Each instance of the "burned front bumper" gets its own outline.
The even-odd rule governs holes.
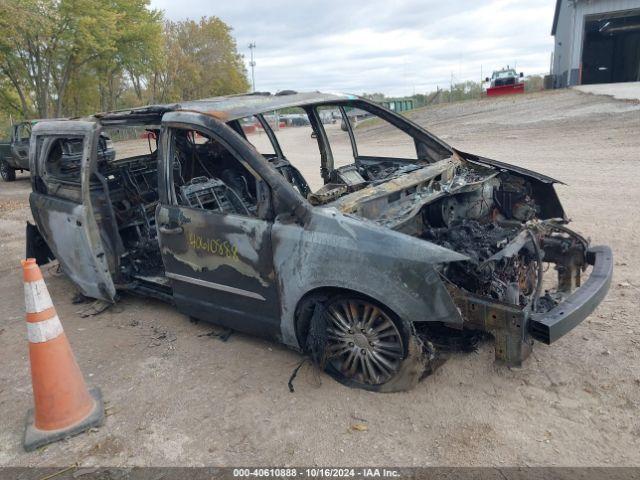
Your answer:
[[[535,313],[531,315],[528,324],[528,329],[532,337],[541,342],[549,344],[555,341],[570,331],[592,313],[605,297],[610,285],[613,272],[613,255],[611,249],[607,246],[596,246],[588,249],[585,258],[588,264],[593,265],[593,269],[588,279],[581,287],[577,289],[562,302],[546,313],[540,314]]]
[[[549,344],[570,331],[591,314],[604,298],[610,286],[613,270],[613,256],[609,246],[596,246],[587,249],[583,257],[585,262],[593,266],[591,274],[586,282],[577,288],[560,303],[546,313],[534,313],[514,305],[488,299],[449,285],[449,293],[458,307],[464,320],[464,329],[488,331],[495,337],[495,357],[497,361],[513,366],[519,366],[530,354],[534,339]],[[575,277],[577,271],[573,267],[569,273],[559,274],[561,278]],[[579,285],[579,273],[577,276]]]

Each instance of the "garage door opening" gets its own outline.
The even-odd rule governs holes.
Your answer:
[[[582,62],[582,84],[589,84],[640,81],[640,10],[624,12],[620,14],[594,17],[587,17],[585,24],[584,40]]]

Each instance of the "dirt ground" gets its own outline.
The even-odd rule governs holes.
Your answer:
[[[537,344],[533,354],[520,370],[495,366],[490,342],[474,354],[456,354],[432,376],[408,393],[380,394],[350,389],[305,365],[295,381],[295,393],[288,392],[287,381],[300,355],[272,343],[236,333],[226,342],[206,335],[216,329],[210,325],[193,323],[169,306],[155,301],[129,297],[97,317],[82,319],[71,301],[75,291],[71,283],[52,268],[44,269],[47,284],[88,383],[102,388],[107,405],[106,425],[92,432],[27,454],[21,449],[24,416],[32,401],[24,323],[23,287],[18,263],[24,253],[24,224],[30,216],[28,204],[29,180],[23,175],[15,183],[0,183],[0,284],[3,314],[0,321],[0,466],[63,466],[71,464],[120,466],[143,465],[375,465],[379,466],[482,465],[640,465],[640,330],[637,323],[640,304],[640,236],[638,210],[640,203],[640,105],[571,91],[550,92],[440,106],[412,113],[411,117],[458,148],[541,171],[569,184],[557,189],[575,228],[599,243],[611,244],[617,261],[610,294],[594,314],[553,346]],[[317,166],[303,165],[306,176],[319,175]],[[380,135],[364,131],[362,137],[375,144]],[[365,430],[353,429],[354,423],[367,425]]]

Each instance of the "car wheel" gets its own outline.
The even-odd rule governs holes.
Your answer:
[[[14,169],[4,160],[3,159],[0,163],[0,175],[4,181],[8,182],[13,181],[16,179],[16,173]]]
[[[382,305],[364,298],[343,296],[331,299],[326,305],[325,313],[326,335],[325,360],[326,371],[337,380],[346,385],[381,392],[392,392],[408,390],[414,387],[429,368],[429,364],[433,359],[433,347],[426,345],[416,336],[413,328],[408,322],[404,322]]]

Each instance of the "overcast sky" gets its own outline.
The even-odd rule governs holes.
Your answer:
[[[550,35],[555,0],[356,0],[326,0],[320,1],[298,0],[230,0],[212,2],[199,0],[152,0],[152,6],[164,10],[167,18],[175,20],[205,16],[218,16],[233,28],[239,52],[244,54],[250,76],[248,43],[256,41],[256,90],[273,92],[284,89],[338,91],[360,94],[364,92],[382,92],[388,95],[407,95],[435,90],[436,86],[448,86],[452,73],[455,81],[480,80],[481,66],[485,77],[494,69],[517,63],[517,70],[529,74],[548,72],[553,42]]]

